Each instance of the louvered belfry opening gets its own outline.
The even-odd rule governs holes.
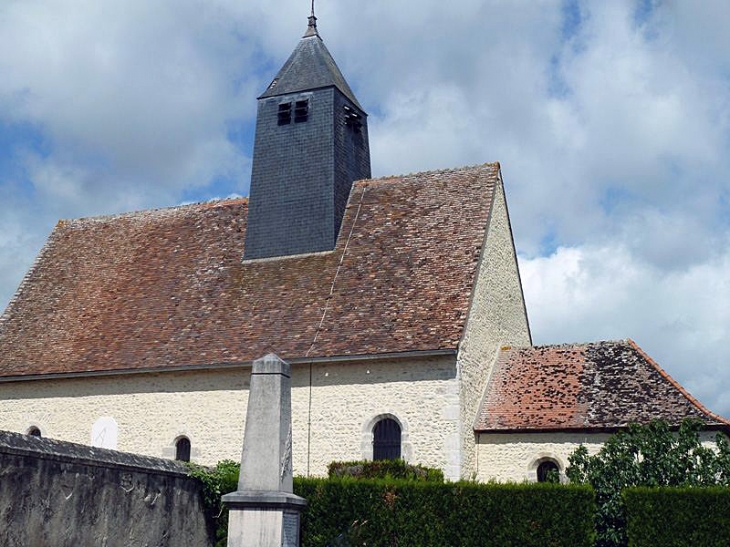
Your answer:
[[[373,433],[374,437],[373,442],[373,460],[399,459],[401,456],[401,427],[396,421],[390,418],[385,418],[377,423],[374,428]]]

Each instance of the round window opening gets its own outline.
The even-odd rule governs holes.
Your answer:
[[[559,467],[555,462],[550,460],[542,461],[537,468],[537,482],[559,482]]]

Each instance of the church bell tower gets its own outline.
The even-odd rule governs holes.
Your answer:
[[[319,35],[313,12],[306,32],[292,54],[263,94],[259,97],[244,260],[285,256],[334,250],[352,183],[357,180],[371,177],[367,122],[367,117]]]

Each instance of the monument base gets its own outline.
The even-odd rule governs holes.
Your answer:
[[[296,495],[282,492],[234,492],[224,496],[223,500],[229,508],[228,547],[299,547],[300,517],[301,510],[306,506],[306,500]]]

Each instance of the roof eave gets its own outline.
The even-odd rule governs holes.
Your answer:
[[[225,362],[198,364],[148,367],[131,369],[95,370],[76,372],[0,376],[0,384],[5,383],[54,380],[136,375],[145,374],[156,374],[180,372],[212,371],[252,367],[252,361],[242,361],[238,362]],[[318,357],[297,357],[285,359],[290,365],[343,363],[359,361],[386,361],[453,356],[457,355],[457,349],[450,349],[420,350],[374,354],[324,356]]]
[[[549,434],[555,433],[594,434],[598,434],[602,433],[611,434],[629,429],[630,424],[617,426],[604,426],[562,427],[536,428],[474,428],[474,433],[478,435],[483,434],[514,434],[518,433],[529,434],[538,434],[542,433]],[[722,423],[714,423],[710,424],[704,424],[703,431],[720,431],[730,435],[730,425],[726,425]],[[680,425],[670,425],[670,430],[675,431],[679,430]]]

